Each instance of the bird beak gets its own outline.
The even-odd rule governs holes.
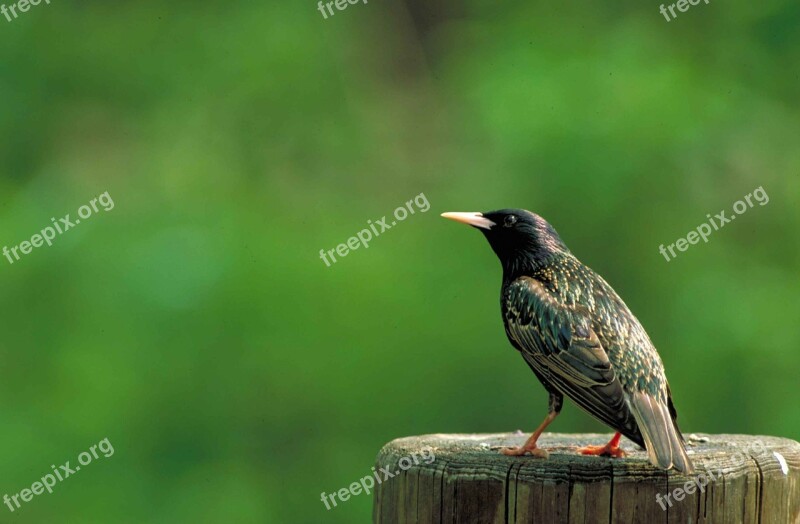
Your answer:
[[[486,218],[480,212],[447,212],[440,215],[445,218],[446,218],[475,227],[489,230],[496,225],[494,222]]]

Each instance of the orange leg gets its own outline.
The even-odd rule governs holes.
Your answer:
[[[589,445],[578,449],[578,452],[584,455],[606,456],[616,458],[621,458],[626,456],[625,452],[619,447],[621,433],[617,432],[607,444],[602,446],[595,446]]]
[[[551,411],[541,424],[527,440],[523,446],[519,447],[509,447],[501,449],[501,453],[508,456],[521,456],[529,453],[534,456],[542,458],[548,458],[548,452],[543,449],[537,447],[537,440],[551,422],[555,419],[558,414],[558,411]]]

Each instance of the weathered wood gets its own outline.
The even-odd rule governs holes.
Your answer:
[[[385,446],[378,455],[376,470],[383,468],[394,475],[375,486],[373,521],[380,524],[409,523],[568,523],[645,523],[800,524],[800,443],[787,439],[763,436],[694,434],[687,436],[687,449],[696,469],[692,475],[669,474],[650,465],[643,450],[623,438],[623,447],[628,454],[623,460],[578,455],[574,450],[580,445],[605,443],[612,435],[589,434],[577,435],[545,433],[539,441],[540,446],[550,451],[549,459],[504,456],[497,451],[504,446],[521,445],[527,436],[519,434],[450,435],[440,434],[396,439]]]

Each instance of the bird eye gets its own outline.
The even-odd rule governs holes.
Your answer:
[[[504,227],[512,227],[517,221],[517,217],[514,215],[509,215],[505,217],[504,222]]]

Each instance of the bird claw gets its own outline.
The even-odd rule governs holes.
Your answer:
[[[536,447],[531,448],[527,448],[523,446],[519,446],[517,447],[506,447],[501,449],[500,451],[503,455],[510,456],[523,456],[528,453],[535,457],[545,459],[549,458],[549,454],[546,450]]]
[[[585,455],[602,456],[614,458],[624,458],[627,454],[619,447],[611,447],[607,445],[598,446],[588,445],[587,446],[581,447],[577,450],[580,454]]]

